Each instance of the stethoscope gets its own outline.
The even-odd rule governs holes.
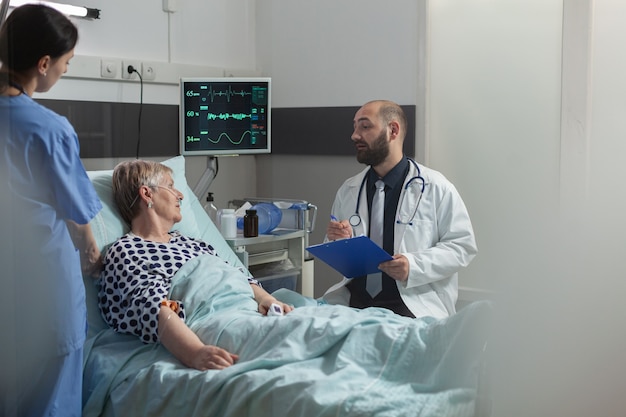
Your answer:
[[[9,85],[19,90],[22,94],[26,95],[25,88],[24,90],[23,86],[11,80],[9,81]]]
[[[399,224],[412,225],[412,222],[417,212],[425,187],[425,180],[421,175],[421,171],[418,165],[414,160],[409,158],[409,161],[413,164],[417,171],[417,175],[410,178],[405,185],[398,206],[398,213],[403,205],[409,186],[417,180],[421,181],[420,195],[419,196],[412,215],[408,221],[403,221],[399,216],[395,223]],[[349,222],[352,227],[355,227],[361,224],[361,217],[359,214],[360,201],[363,189],[369,175],[365,174],[358,192],[356,203],[355,213],[348,218]]]

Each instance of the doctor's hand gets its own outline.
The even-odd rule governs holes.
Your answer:
[[[328,225],[326,235],[329,240],[336,240],[348,238],[352,237],[352,228],[347,219],[340,221],[331,220]]]
[[[394,279],[402,282],[407,281],[409,272],[409,262],[405,255],[397,254],[392,256],[394,259],[382,263],[378,266],[380,270],[388,275]]]

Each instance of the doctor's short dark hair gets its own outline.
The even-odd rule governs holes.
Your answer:
[[[401,131],[404,134],[406,134],[408,126],[407,118],[402,108],[397,104],[391,101],[382,100],[379,110],[380,116],[384,122],[386,124],[396,119],[400,125]]]

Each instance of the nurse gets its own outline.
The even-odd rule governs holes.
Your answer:
[[[80,416],[82,405],[82,355],[86,332],[86,307],[81,262],[84,270],[96,269],[100,261],[100,254],[88,224],[102,207],[80,160],[78,138],[68,120],[47,109],[32,99],[33,94],[48,91],[66,71],[77,41],[77,28],[63,15],[47,6],[27,5],[13,10],[0,30],[0,209],[0,235],[3,241],[0,260],[2,283],[0,298],[3,313],[0,326],[3,341],[0,345],[0,415],[23,416]]]
[[[469,214],[456,188],[441,173],[418,164],[404,155],[403,146],[407,130],[407,122],[402,107],[390,101],[378,100],[364,104],[356,113],[353,122],[354,130],[351,138],[356,148],[357,161],[368,166],[358,174],[346,180],[338,190],[331,212],[331,220],[327,228],[326,240],[334,240],[363,235],[369,236],[395,259],[379,264],[380,273],[349,279],[345,277],[322,296],[327,302],[361,308],[373,306],[387,308],[403,316],[444,318],[454,313],[458,292],[458,272],[469,264],[478,251]],[[380,203],[374,203],[376,194],[380,195]],[[381,213],[377,219],[371,212]],[[372,207],[381,205],[380,212]]]

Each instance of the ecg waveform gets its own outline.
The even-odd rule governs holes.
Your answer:
[[[212,86],[201,85],[200,90],[206,91],[206,95],[210,98],[211,102],[214,102],[216,96],[221,98],[225,97],[229,103],[232,97],[239,96],[237,97],[245,98],[246,96],[250,96],[253,94],[249,91],[241,90],[233,90],[232,86],[228,84],[228,88],[225,90],[214,90]]]
[[[248,118],[252,118],[250,114],[238,113],[222,113],[216,114],[212,113],[208,113],[207,116],[207,120],[214,120],[218,119],[223,120],[234,119],[240,121],[244,120]]]
[[[230,143],[234,145],[238,145],[242,143],[245,137],[249,135],[251,136],[251,142],[253,145],[256,141],[252,135],[252,132],[249,130],[244,131],[239,140],[233,140],[228,134],[224,132],[219,134],[218,139],[214,139],[209,136],[206,137],[208,141],[214,144],[218,143],[225,137]],[[202,140],[199,137],[187,136],[186,141],[189,142],[199,142]],[[207,133],[206,131],[201,133]]]
[[[185,84],[183,98],[184,106],[184,130],[182,139],[185,143],[185,149],[193,152],[210,151],[214,150],[221,151],[231,150],[237,154],[239,150],[248,151],[264,150],[269,144],[269,88],[266,84],[251,82],[234,82],[227,79],[223,82],[192,82]]]

